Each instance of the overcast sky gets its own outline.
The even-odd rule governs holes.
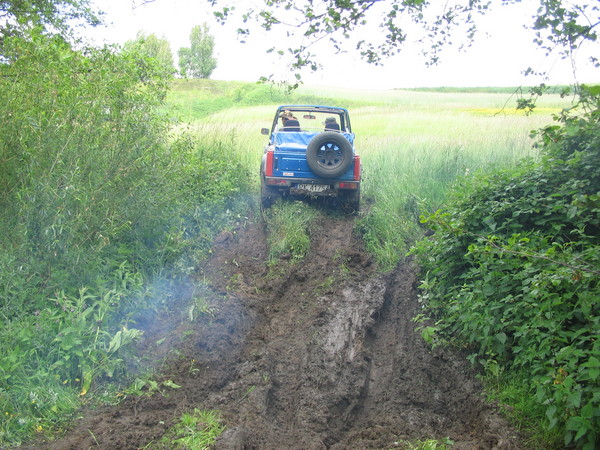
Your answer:
[[[544,81],[554,84],[572,83],[574,79],[571,63],[554,56],[546,57],[533,43],[533,33],[524,29],[539,4],[537,0],[525,0],[520,4],[496,7],[493,12],[481,18],[479,27],[481,31],[474,46],[465,52],[449,49],[443,53],[441,65],[427,68],[418,43],[409,41],[400,54],[378,67],[366,64],[350,51],[354,48],[349,44],[347,54],[335,55],[324,43],[318,50],[323,69],[315,74],[304,74],[305,83],[358,88],[372,88],[383,89],[409,87],[466,86],[507,86],[532,85]],[[189,46],[189,35],[193,26],[208,23],[216,44],[215,49],[218,65],[211,78],[223,80],[255,81],[261,76],[284,72],[288,61],[264,53],[266,49],[277,43],[277,35],[264,32],[253,33],[246,43],[241,43],[235,34],[236,24],[217,25],[206,0],[157,0],[142,6],[134,7],[135,3],[140,4],[142,0],[92,0],[105,13],[109,26],[90,33],[96,41],[121,44],[134,38],[139,30],[168,39],[175,56],[180,47]],[[577,56],[577,81],[582,82],[600,82],[600,72],[587,63],[590,55],[600,55],[599,44],[582,49]],[[523,76],[522,71],[530,66],[550,72],[550,80]],[[242,4],[254,0],[231,0],[232,4]],[[371,29],[369,33],[377,33],[378,29]]]

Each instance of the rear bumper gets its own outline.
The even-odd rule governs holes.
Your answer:
[[[264,177],[265,185],[277,190],[287,192],[292,195],[318,196],[329,197],[336,197],[341,192],[355,191],[360,189],[361,181],[345,180],[335,180],[323,179],[301,178],[267,177]]]

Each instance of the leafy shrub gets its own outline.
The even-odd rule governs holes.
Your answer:
[[[232,152],[216,142],[198,143],[192,136],[173,132],[173,124],[161,111],[169,82],[163,69],[150,60],[113,48],[75,50],[62,38],[34,30],[24,37],[6,36],[1,45],[0,80],[0,233],[0,408],[0,445],[17,442],[29,433],[63,417],[76,405],[77,393],[86,394],[94,379],[122,373],[129,346],[141,333],[128,325],[135,311],[146,306],[155,290],[188,276],[199,254],[207,247],[217,229],[236,216],[248,183],[247,172]],[[55,394],[43,396],[39,386]]]
[[[559,124],[547,127],[538,134],[543,157],[539,163],[525,161],[515,171],[465,179],[445,208],[423,219],[436,232],[431,238],[420,241],[415,250],[424,271],[422,300],[445,336],[472,349],[471,359],[504,372],[531,374],[524,384],[544,407],[548,428],[561,427],[564,431],[564,444],[593,449],[600,432],[600,320],[599,316],[600,234],[600,118],[598,89],[583,91],[579,115],[565,113],[558,117]]]

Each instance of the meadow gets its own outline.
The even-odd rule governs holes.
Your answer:
[[[357,148],[362,158],[364,171],[363,208],[357,227],[362,233],[369,248],[376,256],[382,270],[389,270],[404,257],[411,244],[422,232],[419,226],[419,214],[432,211],[442,205],[448,190],[458,178],[514,165],[522,158],[537,158],[531,132],[552,122],[552,115],[569,105],[569,101],[555,94],[542,97],[533,113],[528,115],[516,108],[516,88],[478,92],[395,90],[388,91],[339,89],[327,87],[303,87],[289,96],[272,86],[247,84],[177,80],[168,100],[181,119],[199,136],[220,136],[236,144],[238,155],[254,176],[254,185],[258,186],[258,169],[266,138],[260,134],[261,127],[270,127],[276,105],[282,104],[316,104],[349,107],[353,129],[357,136]]]
[[[424,339],[432,345],[455,345],[464,350],[475,367],[481,368],[492,396],[503,403],[518,427],[528,431],[532,445],[550,448],[572,445],[586,449],[594,449],[600,427],[597,390],[600,376],[598,293],[598,178],[597,87],[584,88],[582,97],[571,99],[555,95],[543,95],[530,115],[516,109],[518,89],[508,90],[345,91],[304,87],[289,97],[273,97],[273,91],[264,91],[264,104],[244,103],[200,117],[187,116],[191,127],[202,133],[210,131],[240,142],[239,155],[251,172],[256,193],[258,163],[264,141],[257,130],[270,124],[275,105],[288,103],[331,104],[348,107],[364,169],[362,209],[354,226],[384,273],[412,254],[421,266],[420,288],[424,314],[418,317]],[[283,233],[289,246],[276,252],[305,248],[314,211],[310,208],[292,210],[283,203],[266,217],[270,233]],[[421,239],[433,229],[431,238]],[[195,103],[191,94],[186,104]]]

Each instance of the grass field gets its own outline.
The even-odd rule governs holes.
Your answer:
[[[420,217],[450,203],[445,201],[459,178],[514,167],[524,158],[540,158],[531,132],[553,124],[553,115],[570,106],[569,100],[556,95],[547,95],[539,99],[533,113],[528,115],[516,109],[517,96],[507,89],[460,91],[443,89],[422,91],[414,90],[366,91],[305,87],[292,95],[279,97],[262,85],[247,88],[253,95],[244,99],[238,98],[239,88],[229,98],[237,101],[222,103],[209,114],[190,115],[195,103],[202,102],[202,95],[192,89],[183,96],[181,90],[170,100],[177,105],[185,97],[188,126],[202,135],[227,136],[232,149],[252,174],[255,193],[258,197],[258,169],[266,137],[259,133],[261,127],[269,127],[277,104],[330,104],[349,108],[358,151],[361,155],[364,171],[361,213],[354,226],[375,258],[381,271],[391,270],[403,259],[423,235]],[[532,396],[530,374],[525,373],[519,377],[512,372],[506,377],[490,376],[490,395],[508,405],[515,411],[513,419],[526,427],[537,442],[560,443],[562,431],[544,425],[548,414]],[[292,247],[308,250],[308,225],[316,217],[309,205],[301,208],[291,204],[277,204],[265,219],[277,243],[287,247],[283,249],[271,244],[273,253],[289,252]],[[474,333],[474,340],[485,339],[482,329]],[[220,84],[218,88],[228,90],[227,84]],[[593,428],[581,426],[582,433]],[[467,309],[460,316],[470,317]],[[289,244],[291,240],[307,245]],[[531,327],[530,322],[525,321],[524,328]],[[438,265],[437,254],[432,264]],[[488,304],[488,297],[481,304]]]
[[[258,166],[266,138],[260,134],[260,128],[270,126],[276,105],[288,103],[336,104],[350,108],[353,127],[367,173],[367,190],[374,179],[368,175],[384,168],[391,169],[392,182],[396,171],[402,172],[402,177],[415,176],[420,186],[416,193],[425,194],[420,187],[428,177],[435,183],[451,179],[466,172],[511,164],[523,156],[536,156],[531,147],[530,131],[550,123],[552,113],[560,111],[567,103],[557,96],[547,96],[542,99],[535,113],[528,116],[515,109],[515,100],[509,93],[455,93],[404,91],[360,91],[305,87],[289,97],[266,86],[250,85],[254,90],[262,92],[242,101],[234,101],[243,89],[236,83],[212,83],[208,80],[197,80],[197,83],[178,81],[168,100],[187,125],[202,135],[224,136],[239,145],[243,159]],[[262,104],[251,105],[255,101]]]
[[[557,95],[542,96],[534,113],[529,115],[516,110],[516,97],[507,89],[497,92],[418,91],[411,90],[370,91],[315,87],[303,87],[289,96],[267,85],[218,82],[208,80],[184,81],[178,80],[169,96],[169,104],[199,136],[219,136],[226,139],[255,177],[254,183],[258,186],[258,169],[266,137],[260,134],[260,128],[270,126],[276,106],[280,104],[332,104],[349,108],[358,149],[362,157],[364,173],[362,216],[357,225],[362,232],[370,249],[377,257],[382,269],[389,269],[403,257],[412,241],[419,233],[418,217],[422,212],[437,209],[444,200],[447,190],[458,177],[513,165],[523,157],[536,157],[530,132],[552,122],[552,115],[568,104]]]

